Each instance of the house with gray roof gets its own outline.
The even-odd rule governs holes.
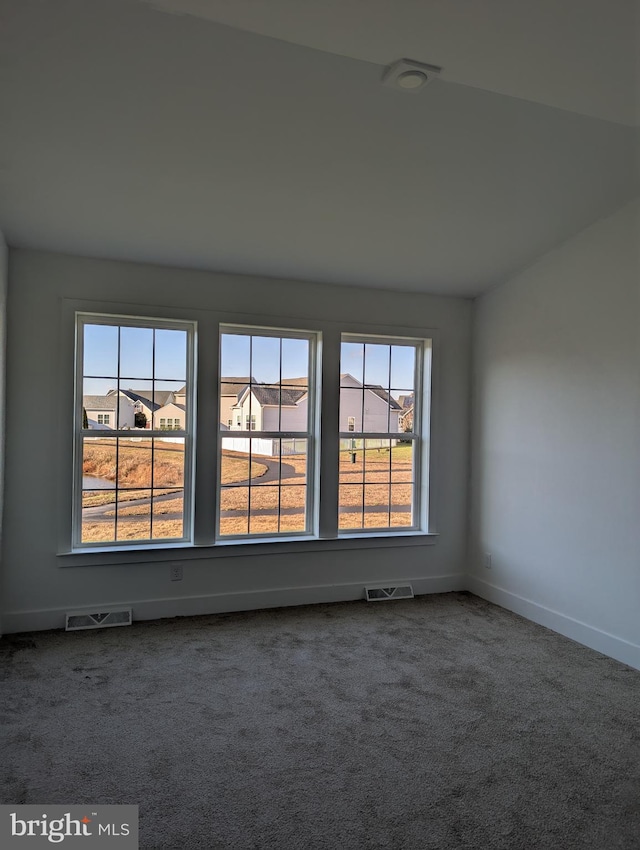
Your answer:
[[[135,412],[130,399],[110,393],[106,395],[89,395],[83,396],[83,407],[86,414],[89,429],[103,429],[134,428]]]
[[[229,406],[228,421],[222,421],[222,426],[231,432],[238,431],[294,432],[307,430],[308,404],[308,394],[307,379],[288,379],[277,385],[247,383],[238,394],[235,403]],[[401,432],[399,417],[402,412],[402,405],[381,386],[372,384],[364,385],[348,373],[341,376],[340,411],[340,430],[356,432],[366,431],[393,434]],[[253,453],[273,454],[277,451],[277,444],[270,439],[254,440],[252,447]],[[238,451],[248,451],[247,438],[237,438],[231,443],[230,437],[225,443],[226,447]],[[298,386],[294,385],[295,380],[301,381]]]

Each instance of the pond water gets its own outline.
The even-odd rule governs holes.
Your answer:
[[[115,489],[115,482],[95,476],[83,475],[82,486],[84,490],[89,490]]]

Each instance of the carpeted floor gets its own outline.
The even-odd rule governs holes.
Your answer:
[[[141,848],[271,850],[349,850],[353,848],[515,850],[606,850],[640,848],[640,673],[468,594],[458,593],[379,604],[356,602],[143,623],[131,627],[79,633],[47,632],[0,639],[1,803],[132,803],[140,805]]]

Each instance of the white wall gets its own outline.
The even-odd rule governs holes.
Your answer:
[[[636,202],[580,234],[515,278],[477,300],[475,311],[472,494],[472,516],[469,554],[470,590],[628,663],[640,668],[640,337],[639,283],[640,208]],[[484,568],[484,552],[492,554],[492,570]]]
[[[449,590],[463,587],[467,526],[468,420],[471,301],[281,281],[85,259],[23,250],[10,250],[7,427],[4,624],[7,631],[62,626],[64,611],[110,604],[132,603],[135,617],[153,617],[360,597],[364,583],[412,578],[418,592]],[[439,329],[439,349],[436,424],[439,451],[436,459],[434,507],[439,535],[429,546],[423,539],[416,545],[336,547],[324,551],[301,543],[282,553],[283,543],[261,555],[247,555],[247,548],[230,547],[222,557],[219,551],[176,552],[172,559],[185,565],[183,582],[170,582],[166,553],[145,558],[132,553],[128,563],[112,566],[99,557],[95,566],[60,566],[76,556],[57,557],[61,518],[69,515],[70,505],[60,501],[57,475],[67,475],[72,441],[67,427],[72,396],[73,358],[66,327],[60,318],[65,298],[136,305],[244,313],[250,308],[257,320],[276,327],[284,314],[305,320],[332,322],[336,315],[362,322]],[[41,408],[59,412],[49,427],[25,414],[36,398]],[[213,399],[209,413],[214,424],[218,415]]]

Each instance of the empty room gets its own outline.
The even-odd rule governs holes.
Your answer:
[[[0,246],[0,720],[1,847],[88,845],[155,850],[463,850],[636,850],[640,845],[640,4],[627,0],[233,0],[0,0]]]

